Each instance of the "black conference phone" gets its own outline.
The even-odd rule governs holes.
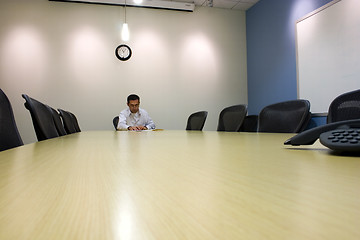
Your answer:
[[[321,143],[325,146],[331,149],[336,151],[353,152],[360,152],[360,119],[356,119],[354,120],[349,120],[336,122],[313,128],[300,133],[284,142],[285,145],[292,145],[296,146],[303,145],[312,145],[319,137]]]

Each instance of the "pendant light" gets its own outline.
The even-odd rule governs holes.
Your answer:
[[[127,41],[129,40],[130,36],[128,25],[126,19],[126,0],[125,1],[125,5],[124,9],[125,17],[125,22],[124,22],[122,27],[121,36],[122,40],[126,42]]]

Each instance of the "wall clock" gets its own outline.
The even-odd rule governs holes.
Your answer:
[[[118,46],[115,51],[115,54],[118,59],[122,61],[126,61],[126,60],[130,59],[130,58],[132,54],[131,48],[128,46],[124,44],[122,44]]]

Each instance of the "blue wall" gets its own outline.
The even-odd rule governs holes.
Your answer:
[[[309,13],[331,1],[332,0],[261,0],[246,12],[247,42],[247,61],[248,83],[248,110],[249,114],[258,114],[264,106],[281,101],[297,99],[296,55],[295,42],[295,25],[296,21]]]

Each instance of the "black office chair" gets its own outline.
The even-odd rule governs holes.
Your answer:
[[[310,108],[310,102],[307,100],[292,100],[269,105],[263,108],[260,113],[258,119],[258,131],[261,132],[289,133],[297,133],[303,131],[306,127],[311,117]]]
[[[71,116],[73,121],[73,125],[74,125],[76,132],[81,132],[81,130],[79,126],[78,121],[76,117],[72,112],[68,112]]]
[[[245,105],[235,105],[233,106],[227,107],[225,108],[220,112],[218,124],[217,131],[236,132],[238,132],[243,123],[244,120],[247,113],[247,106]]]
[[[60,114],[56,110],[49,106],[47,106],[51,112],[53,117],[54,122],[59,135],[59,136],[63,136],[67,134],[65,130],[64,126],[60,117]]]
[[[117,126],[119,121],[119,116],[117,116],[113,118],[113,123],[115,130],[117,130]]]
[[[334,99],[331,103],[329,107],[327,119],[327,123],[329,123],[347,120],[356,119],[360,119],[360,89],[354,91],[348,92],[340,95]]]
[[[78,132],[75,126],[74,120],[72,115],[70,114],[71,113],[62,109],[58,109],[58,110],[63,121],[64,127],[66,131],[67,134],[70,134]]]
[[[247,116],[246,116],[240,129],[240,132],[257,132],[258,128],[258,115],[249,115]]]
[[[32,98],[25,94],[22,94],[22,96],[26,101],[24,104],[25,108],[29,110],[38,141],[54,138],[59,136],[51,111],[48,107],[48,106]]]
[[[190,115],[188,118],[186,129],[187,130],[195,130],[202,131],[203,128],[207,117],[208,112],[206,111],[198,111],[200,112],[196,112]]]
[[[17,128],[13,112],[10,101],[2,90],[1,88],[0,90],[0,151],[2,151],[23,145],[23,142]]]

